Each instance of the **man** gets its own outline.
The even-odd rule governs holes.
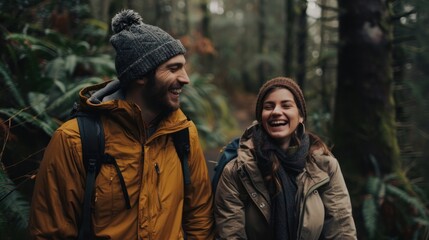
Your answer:
[[[137,13],[131,10],[122,10],[112,20],[112,27],[114,34],[110,40],[116,51],[115,64],[119,80],[109,82],[83,89],[80,94],[82,108],[100,114],[105,134],[105,153],[115,159],[125,182],[126,188],[129,198],[129,210],[122,190],[119,177],[114,165],[110,164],[102,164],[100,172],[97,177],[94,196],[92,202],[92,228],[96,239],[213,239],[212,198],[209,176],[195,125],[189,121],[180,109],[179,97],[183,86],[190,82],[185,69],[184,47],[181,43],[159,28],[145,24]],[[46,150],[36,180],[30,217],[30,234],[35,239],[75,239],[78,235],[85,184],[85,169],[82,159],[82,151],[80,137],[76,118],[63,124],[54,134]],[[184,185],[181,163],[175,149],[171,134],[185,128],[189,128],[190,153],[188,157],[191,185]]]

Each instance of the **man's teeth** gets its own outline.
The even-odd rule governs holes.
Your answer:
[[[180,94],[182,91],[182,89],[171,89],[170,92],[174,94]]]

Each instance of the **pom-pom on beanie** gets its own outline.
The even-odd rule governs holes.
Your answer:
[[[261,124],[263,102],[267,95],[272,89],[280,87],[281,88],[285,88],[289,90],[293,95],[296,102],[297,106],[305,122],[307,116],[305,99],[303,93],[301,89],[297,83],[291,79],[283,77],[276,77],[266,82],[260,89],[257,98],[255,116],[257,121]]]
[[[158,27],[143,23],[141,16],[136,11],[126,9],[119,12],[112,19],[111,25],[114,35],[109,39],[116,52],[115,65],[118,77],[122,86],[126,86],[132,81],[142,77],[152,70],[157,68],[161,64],[173,57],[180,54],[185,54],[186,50],[179,40],[175,39],[167,33]]]

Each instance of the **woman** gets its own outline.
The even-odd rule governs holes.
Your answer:
[[[268,81],[261,88],[258,94],[255,113],[257,121],[245,131],[240,140],[240,146],[238,150],[238,157],[226,165],[218,184],[215,199],[215,215],[219,239],[338,239],[356,239],[356,232],[349,195],[338,163],[324,143],[315,135],[305,131],[304,124],[307,116],[305,100],[301,88],[292,80],[281,76]]]

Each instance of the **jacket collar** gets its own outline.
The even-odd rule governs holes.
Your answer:
[[[266,199],[269,199],[269,194],[265,187],[264,181],[261,176],[257,163],[254,159],[254,146],[252,138],[252,133],[253,129],[257,124],[256,120],[252,125],[247,128],[240,139],[237,162],[239,169],[245,169],[249,175],[255,187],[263,194]],[[298,183],[303,183],[303,190],[305,194],[315,186],[328,180],[329,180],[329,176],[326,171],[325,167],[329,162],[329,158],[332,158],[332,156],[323,155],[323,151],[320,148],[312,153],[310,158],[307,159],[305,166],[304,171],[297,176]]]
[[[239,145],[237,161],[238,167],[238,171],[246,172],[249,176],[249,179],[252,183],[256,190],[260,192],[268,203],[270,199],[268,191],[265,185],[264,181],[260,172],[256,160],[255,162],[254,146],[252,138],[252,133],[253,129],[257,124],[256,120],[252,125],[247,128],[240,139],[240,143]]]
[[[190,124],[185,114],[179,109],[170,113],[160,121],[156,130],[150,137],[147,137],[148,126],[143,121],[140,109],[137,104],[125,100],[125,96],[119,85],[119,80],[113,80],[90,86],[81,90],[80,93],[80,103],[84,111],[94,111],[106,116],[113,121],[121,125],[121,127],[125,130],[125,134],[131,135],[142,143],[148,143],[160,135],[169,134],[190,126]]]

